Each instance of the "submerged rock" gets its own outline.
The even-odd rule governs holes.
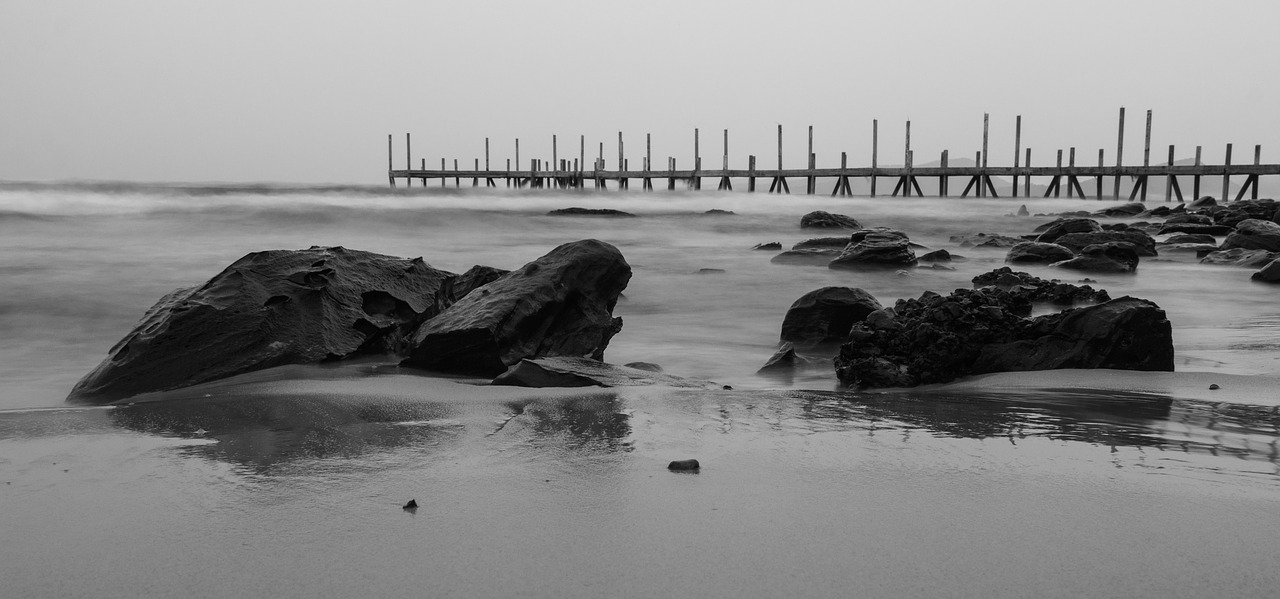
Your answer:
[[[813,248],[809,249],[791,250],[779,254],[770,259],[771,263],[783,264],[828,265],[830,262],[841,254],[841,250],[833,249],[824,249]]]
[[[578,207],[571,207],[569,208],[552,210],[547,213],[548,216],[598,216],[621,217],[634,217],[637,215],[614,209],[594,209]]]
[[[1042,226],[1037,231],[1043,230],[1034,240],[1043,243],[1055,243],[1060,237],[1072,233],[1097,233],[1103,231],[1102,227],[1097,221],[1087,218],[1067,218],[1057,220]]]
[[[366,354],[403,350],[411,331],[451,303],[448,292],[456,275],[430,267],[420,258],[411,260],[339,247],[315,247],[305,250],[273,250],[247,254],[201,286],[173,291],[149,309],[138,326],[110,350],[110,356],[76,385],[68,399],[106,401],[145,392],[169,390],[286,364],[308,364]]]
[[[505,372],[493,380],[492,384],[497,385],[537,388],[560,387],[584,387],[665,386],[687,388],[715,388],[714,383],[693,380],[643,369],[612,365],[594,359],[574,357],[548,357],[542,358],[522,359]]]
[[[1254,219],[1245,219],[1235,226],[1235,230],[1229,234],[1220,246],[1222,250],[1238,249],[1254,250],[1258,249],[1273,252],[1280,251],[1280,224],[1266,220]]]
[[[764,242],[752,247],[751,249],[754,250],[780,251],[782,248],[782,244],[779,242]]]
[[[526,357],[571,356],[601,359],[609,341],[622,327],[621,319],[612,316],[613,309],[631,277],[631,268],[615,246],[596,240],[585,240],[561,245],[546,255],[472,292],[418,328],[411,337],[412,349],[402,365],[433,370],[495,376]]]
[[[1280,283],[1280,260],[1273,260],[1252,275],[1251,279],[1255,281],[1274,284]]]
[[[1051,264],[1052,267],[1090,272],[1111,273],[1119,273],[1126,274],[1135,272],[1139,262],[1139,254],[1132,244],[1125,242],[1110,242],[1087,246],[1081,251],[1080,255],[1068,260]]]
[[[1054,243],[1067,248],[1076,253],[1080,253],[1088,246],[1115,242],[1130,244],[1139,256],[1153,257],[1158,255],[1155,240],[1149,235],[1139,230],[1110,230],[1101,232],[1081,233],[1072,233],[1061,236]]]
[[[1068,248],[1054,243],[1046,243],[1030,241],[1024,241],[1012,247],[1006,256],[1005,261],[1009,263],[1021,264],[1025,263],[1036,264],[1048,264],[1070,259],[1075,256],[1074,252]]]
[[[840,250],[846,247],[850,243],[850,239],[847,235],[846,237],[834,237],[814,238],[799,242],[792,246],[791,250],[816,249],[835,249]]]
[[[851,217],[839,214],[835,214],[822,211],[815,211],[804,215],[801,220],[801,228],[854,229],[863,229],[862,225],[856,220]]]
[[[1228,250],[1212,251],[1202,256],[1200,262],[1204,264],[1235,266],[1254,268],[1261,267],[1280,257],[1280,252],[1271,252],[1259,249],[1245,249],[1237,248]]]
[[[1093,215],[1107,217],[1130,217],[1145,212],[1147,207],[1139,202],[1132,202],[1116,206],[1105,208],[1094,212]]]

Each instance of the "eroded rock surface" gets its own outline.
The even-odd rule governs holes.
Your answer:
[[[845,215],[829,213],[824,211],[815,211],[804,215],[801,220],[801,228],[846,229],[863,229],[862,225],[855,219]]]
[[[107,359],[75,385],[69,400],[106,401],[145,392],[169,390],[281,365],[313,363],[363,354],[402,350],[411,331],[451,303],[446,292],[456,275],[428,266],[421,258],[406,259],[338,247],[315,247],[304,250],[272,250],[247,254],[201,286],[173,291],[149,309],[138,326],[111,349]]]
[[[403,365],[432,370],[496,376],[524,358],[562,356],[601,359],[609,341],[622,327],[621,319],[611,316],[617,300],[631,278],[631,268],[615,246],[596,240],[585,240],[561,245],[546,255],[473,291],[417,329],[410,340],[412,348]]]

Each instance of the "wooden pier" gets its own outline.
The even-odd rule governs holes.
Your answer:
[[[701,190],[703,179],[713,179],[719,191],[733,190],[733,180],[746,180],[746,192],[756,192],[758,180],[769,180],[768,193],[790,193],[789,179],[805,181],[805,194],[817,194],[818,179],[835,179],[831,196],[853,196],[850,178],[869,179],[871,197],[875,197],[880,178],[896,182],[891,196],[924,196],[919,179],[937,178],[938,196],[949,197],[952,179],[959,177],[966,183],[960,196],[1000,197],[994,177],[1003,178],[1009,197],[1031,197],[1033,177],[1048,182],[1042,197],[1060,197],[1065,188],[1066,197],[1147,200],[1148,180],[1156,177],[1166,182],[1165,201],[1186,201],[1200,197],[1204,177],[1212,184],[1221,181],[1222,198],[1230,199],[1231,177],[1245,177],[1234,199],[1257,198],[1259,176],[1280,174],[1280,164],[1261,164],[1261,145],[1255,145],[1251,163],[1232,164],[1232,144],[1226,144],[1223,164],[1203,164],[1202,147],[1197,146],[1192,164],[1175,164],[1175,146],[1169,145],[1167,159],[1161,164],[1151,164],[1152,111],[1147,111],[1142,165],[1123,165],[1125,108],[1120,108],[1115,165],[1105,165],[1105,151],[1099,148],[1096,165],[1077,164],[1075,147],[1069,148],[1064,165],[1064,150],[1058,149],[1053,166],[1032,166],[1032,148],[1022,148],[1022,118],[1016,117],[1013,166],[992,166],[988,163],[989,115],[984,115],[982,149],[975,153],[974,166],[952,166],[948,150],[942,150],[937,166],[915,166],[910,143],[910,121],[905,123],[905,148],[903,166],[879,167],[879,121],[872,120],[872,159],[869,167],[848,167],[847,153],[841,152],[840,166],[819,168],[813,149],[813,128],[809,126],[806,168],[783,168],[783,127],[778,125],[778,168],[757,168],[757,157],[749,154],[746,169],[729,167],[729,130],[723,132],[721,168],[702,169],[699,129],[694,129],[694,163],[691,168],[677,168],[676,158],[668,157],[665,169],[653,168],[650,136],[646,134],[644,152],[639,170],[630,170],[621,131],[618,135],[618,156],[614,168],[607,168],[602,141],[595,161],[587,168],[585,160],[586,136],[579,136],[578,158],[560,158],[557,135],[552,136],[552,160],[529,159],[526,167],[521,164],[519,139],[515,140],[515,169],[508,158],[504,169],[491,168],[489,143],[486,137],[483,169],[477,157],[469,169],[462,169],[454,158],[451,170],[443,157],[439,169],[428,169],[424,158],[418,169],[413,168],[410,135],[405,136],[405,169],[394,169],[393,136],[388,135],[388,181],[393,188],[401,178],[407,187],[416,179],[424,186],[437,179],[441,186],[461,187],[465,178],[474,186],[497,187],[500,180],[508,187],[578,189],[587,187],[629,189],[631,181],[640,180],[642,190],[653,191],[655,179],[666,179],[668,190],[676,190],[678,184],[689,190]],[[1190,196],[1184,197],[1183,184],[1190,179]],[[1124,179],[1131,181],[1126,195],[1122,193]]]

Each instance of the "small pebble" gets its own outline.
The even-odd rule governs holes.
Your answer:
[[[670,462],[668,466],[668,470],[679,471],[700,470],[700,465],[697,459],[686,459],[684,460],[678,460]]]
[[[415,500],[411,499],[404,505],[402,509],[412,511],[417,509],[418,505]]]
[[[1220,386],[1217,384],[1211,384],[1209,387],[1210,390],[1216,390],[1220,389]]]

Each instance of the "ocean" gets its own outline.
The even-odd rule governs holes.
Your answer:
[[[1002,375],[917,390],[858,393],[841,388],[831,368],[807,369],[783,378],[756,373],[775,349],[786,308],[804,293],[825,286],[862,287],[882,303],[970,286],[972,277],[1004,265],[1005,250],[961,247],[949,238],[976,233],[1024,235],[1062,211],[1097,210],[1113,203],[1068,199],[832,197],[713,191],[607,192],[471,188],[294,187],[91,183],[0,185],[0,522],[0,578],[13,596],[769,596],[1020,596],[1261,594],[1280,581],[1271,564],[1280,536],[1280,350],[1278,288],[1251,282],[1249,269],[1199,264],[1193,253],[1143,258],[1135,275],[1088,274],[1092,286],[1158,303],[1173,324],[1176,373],[1063,372]],[[459,273],[478,263],[513,270],[565,242],[587,238],[614,243],[632,266],[634,275],[615,311],[625,324],[604,355],[607,362],[655,362],[670,374],[714,381],[732,390],[500,390],[402,372],[374,377],[363,366],[286,369],[159,404],[101,408],[66,405],[66,394],[165,292],[202,283],[248,252],[334,245],[424,260],[435,267]],[[800,217],[820,209],[906,232],[914,243],[966,257],[949,268],[856,272],[769,262],[775,253],[751,247],[839,234],[799,228]],[[573,206],[624,210],[636,218],[547,216],[547,211]],[[669,474],[667,459],[702,459],[699,475]],[[1082,274],[1029,265],[1030,274],[1076,282]],[[411,513],[398,507],[412,497],[423,507]],[[1034,216],[1013,216],[1024,203]]]

